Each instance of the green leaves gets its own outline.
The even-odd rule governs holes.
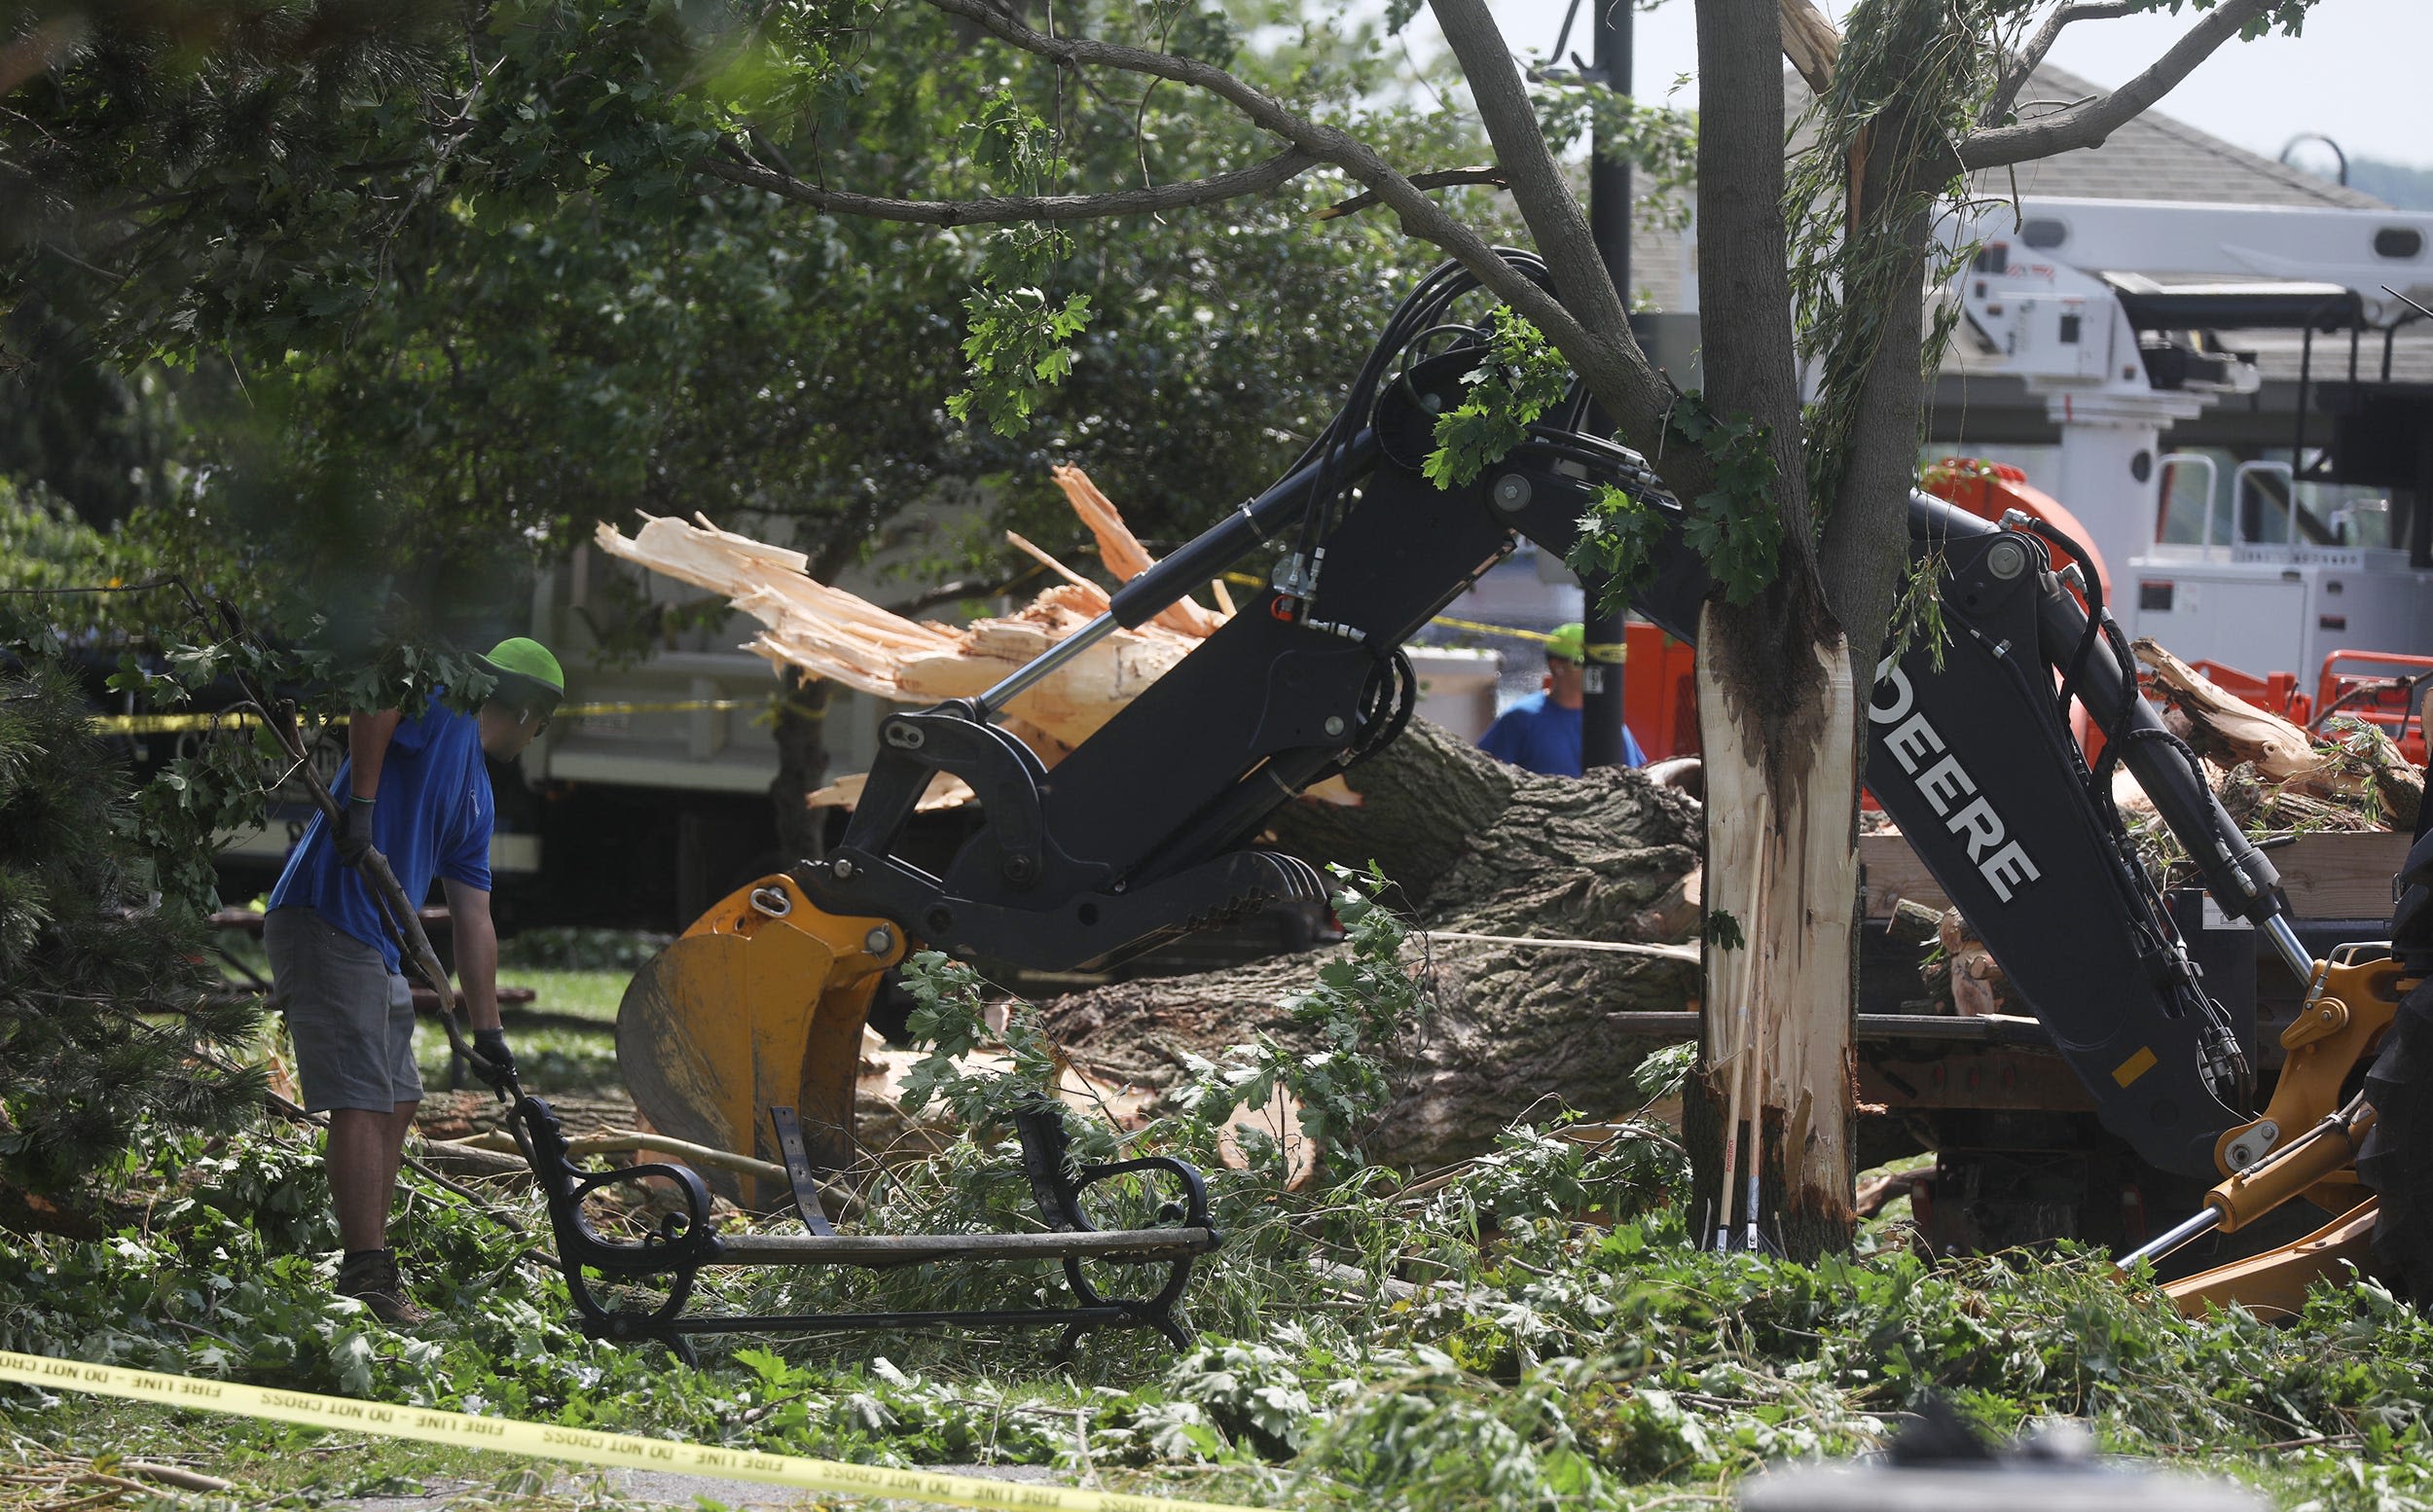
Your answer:
[[[1712,464],[1712,486],[1682,506],[1682,539],[1707,562],[1719,590],[1733,604],[1748,605],[1773,581],[1779,569],[1784,536],[1774,498],[1776,476],[1766,429],[1743,417],[1721,418],[1710,411],[1699,393],[1678,395],[1668,424],[1673,436],[1703,449]],[[1577,572],[1609,574],[1613,582],[1609,603],[1647,584],[1652,569],[1652,551],[1661,537],[1663,521],[1653,508],[1620,489],[1603,488],[1580,522],[1580,537],[1567,559]]]
[[[1423,462],[1423,474],[1442,489],[1468,485],[1525,439],[1527,428],[1563,398],[1571,378],[1569,365],[1535,326],[1504,306],[1489,313],[1489,347],[1479,366],[1464,376],[1468,388],[1464,403],[1437,417],[1433,435],[1437,447]]]
[[[1739,415],[1727,419],[1715,416],[1696,395],[1685,395],[1675,409],[1669,427],[1706,451],[1715,471],[1714,486],[1685,504],[1684,539],[1707,560],[1724,594],[1733,604],[1748,605],[1773,581],[1779,566],[1783,528],[1772,500],[1776,475],[1766,428]]]
[[[987,984],[974,969],[936,951],[922,951],[906,959],[899,980],[916,1004],[906,1021],[908,1037],[926,1052],[905,1074],[899,1101],[912,1114],[938,1102],[964,1130],[1000,1130],[1018,1111],[1044,1101],[1057,1102],[1063,1057],[1038,1028],[1036,1011],[1026,1003],[1008,1003],[1002,1033],[990,1029],[982,995]],[[1116,1146],[1111,1130],[1097,1121],[1067,1117],[1067,1130],[1077,1151],[1103,1158]],[[991,1041],[1001,1042],[1005,1064],[993,1065],[966,1063]]]
[[[1666,522],[1658,508],[1628,491],[1609,485],[1600,487],[1587,513],[1579,522],[1580,536],[1565,560],[1582,578],[1603,575],[1613,584],[1609,594],[1627,596],[1650,585],[1654,574],[1653,551],[1663,537]]]
[[[1058,301],[1042,288],[1072,250],[1071,236],[1048,223],[1013,223],[990,232],[974,289],[964,302],[968,333],[962,342],[968,385],[947,401],[948,412],[959,420],[982,422],[999,436],[1021,435],[1044,392],[1064,380],[1073,364],[1071,342],[1090,323],[1090,297],[1076,293]],[[975,158],[1000,195],[1039,195],[1066,170],[1060,141],[1044,121],[1005,90],[993,94],[971,128]]]
[[[1046,389],[1062,381],[1072,368],[1071,340],[1089,324],[1089,296],[1070,294],[1059,306],[1041,288],[1028,286],[1006,290],[994,285],[995,269],[963,303],[969,330],[961,346],[967,359],[968,386],[946,400],[948,413],[960,421],[984,423],[998,435],[1010,437],[1023,433]]]
[[[1648,103],[1574,78],[1564,69],[1532,79],[1530,93],[1542,133],[1559,157],[1593,132],[1598,156],[1634,164],[1645,177],[1634,198],[1635,215],[1677,227],[1686,223],[1696,172],[1697,124],[1693,111]]]
[[[1744,929],[1734,915],[1723,910],[1713,910],[1704,915],[1700,934],[1704,941],[1720,951],[1745,950],[1748,946]]]
[[[1291,1046],[1261,1032],[1253,1043],[1230,1047],[1222,1063],[1192,1058],[1190,1081],[1175,1098],[1194,1122],[1212,1133],[1228,1125],[1238,1111],[1268,1108],[1281,1133],[1280,1092],[1296,1109],[1297,1133],[1311,1146],[1324,1178],[1340,1183],[1365,1164],[1359,1138],[1384,1111],[1393,1094],[1390,1073],[1398,1042],[1417,1026],[1429,1002],[1427,986],[1399,960],[1407,927],[1381,900],[1391,883],[1373,867],[1365,877],[1335,869],[1345,886],[1333,903],[1346,933],[1346,952],[1321,966],[1315,987],[1285,998],[1280,1008],[1315,1047]],[[1236,1125],[1236,1136],[1259,1165],[1281,1180],[1296,1164],[1287,1138]]]
[[[1905,565],[1902,582],[1891,618],[1884,657],[1894,660],[1906,655],[1911,646],[1923,639],[1933,669],[1942,671],[1949,636],[1943,621],[1943,582],[1949,574],[1948,564],[1940,549],[1912,557]]]

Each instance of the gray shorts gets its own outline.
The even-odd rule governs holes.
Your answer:
[[[310,907],[284,907],[269,913],[263,937],[273,974],[274,1000],[285,1016],[294,1045],[300,1088],[309,1112],[342,1108],[388,1113],[396,1104],[419,1101],[423,1088],[413,1051],[414,1018],[411,989],[405,978],[390,972],[380,951],[328,923]]]

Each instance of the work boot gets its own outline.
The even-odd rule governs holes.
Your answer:
[[[409,1300],[392,1250],[382,1249],[358,1252],[348,1255],[341,1265],[334,1286],[336,1293],[361,1302],[385,1324],[395,1328],[413,1328],[428,1320],[428,1314]]]

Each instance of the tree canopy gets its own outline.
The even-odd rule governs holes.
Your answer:
[[[1030,237],[977,226],[915,232],[737,184],[710,171],[742,112],[783,114],[783,135],[835,178],[877,189],[947,180],[982,193],[1053,173],[1169,177],[1233,173],[1260,151],[1258,134],[1186,90],[1121,96],[1053,79],[1009,81],[963,22],[913,12],[880,42],[813,12],[633,4],[378,9],[300,5],[83,8],[81,27],[18,82],[0,137],[15,378],[29,393],[67,372],[162,374],[182,399],[186,528],[233,530],[256,574],[310,584],[316,597],[386,580],[421,598],[495,596],[494,558],[550,549],[629,509],[786,518],[826,571],[879,540],[896,510],[925,494],[981,487],[1016,518],[1046,503],[1045,459],[1079,451],[1153,535],[1180,535],[1267,477],[1325,416],[1368,317],[1423,257],[1374,216],[1311,225],[1325,187],[1173,221]],[[1253,18],[1185,9],[1152,18],[1166,42],[1350,105],[1385,81],[1371,51],[1322,24],[1257,52],[1243,44]],[[1372,113],[1417,151],[1475,152],[1461,122],[1387,108]],[[1000,356],[1037,315],[1020,269],[1049,261],[1058,307],[1027,357]],[[75,493],[73,462],[45,470]],[[1070,378],[1046,397],[1041,368]]]

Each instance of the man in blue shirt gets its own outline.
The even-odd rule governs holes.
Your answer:
[[[1559,626],[1548,640],[1545,656],[1547,668],[1543,691],[1518,701],[1499,717],[1479,740],[1480,748],[1500,759],[1536,773],[1576,777],[1582,774],[1582,708],[1584,697],[1584,627],[1578,621]],[[1626,725],[1622,731],[1624,764],[1633,768],[1645,765],[1644,753]]]
[[[300,1088],[308,1110],[330,1113],[325,1163],[345,1252],[335,1286],[391,1324],[411,1326],[425,1315],[406,1296],[384,1231],[403,1150],[422,1091],[414,1057],[412,990],[400,971],[400,954],[357,865],[373,848],[384,855],[411,904],[420,906],[436,878],[444,886],[462,994],[483,1059],[504,1069],[513,1065],[495,999],[496,936],[489,906],[494,801],[485,760],[512,761],[543,728],[564,690],[556,659],[535,642],[519,637],[503,641],[483,661],[498,683],[477,713],[464,713],[438,701],[410,720],[396,710],[357,713],[348,721],[348,755],[332,788],[345,819],[335,838],[317,815],[309,825],[271,895],[264,932],[278,1002],[293,1038]]]

